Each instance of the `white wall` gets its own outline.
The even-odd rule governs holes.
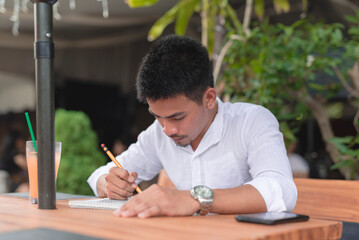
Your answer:
[[[25,76],[20,75],[11,73],[3,72],[0,71],[0,114],[6,113],[10,111],[15,112],[21,112],[25,110],[35,110],[35,103],[36,99],[35,94],[35,81]]]

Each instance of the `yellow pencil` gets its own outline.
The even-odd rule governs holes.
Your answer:
[[[106,146],[105,144],[101,144],[101,146],[103,149],[114,163],[118,166],[117,167],[124,169],[121,165],[116,159],[111,152]],[[136,190],[139,194],[140,193],[142,192],[140,188],[137,185]]]

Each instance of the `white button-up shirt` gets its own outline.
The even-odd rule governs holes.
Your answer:
[[[127,151],[116,157],[123,167],[130,172],[137,172],[139,177],[136,182],[138,183],[144,180],[150,180],[164,168],[175,186],[181,190],[188,190],[197,185],[204,185],[214,189],[234,188],[245,184],[249,184],[256,188],[262,196],[266,204],[268,211],[291,211],[295,206],[297,195],[297,191],[295,186],[282,135],[280,131],[278,122],[271,112],[260,106],[247,103],[224,103],[217,99],[218,105],[218,112],[214,120],[202,139],[197,149],[193,151],[190,145],[185,147],[177,146],[173,140],[166,136],[157,120],[138,136],[138,141],[130,146]],[[114,163],[110,162],[108,164],[99,168],[89,177],[88,182],[97,196],[96,183],[100,176],[108,173],[110,168],[115,167]]]

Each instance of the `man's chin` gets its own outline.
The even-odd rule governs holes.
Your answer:
[[[190,143],[180,144],[182,143],[177,143],[175,142],[177,146],[184,147],[186,147],[190,145]]]
[[[172,139],[175,143],[176,145],[182,147],[186,147],[191,144],[191,141],[185,142],[185,139],[182,139],[178,141],[176,141]]]

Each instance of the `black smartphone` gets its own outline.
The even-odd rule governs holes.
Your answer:
[[[303,215],[287,212],[264,212],[262,213],[240,214],[235,216],[236,220],[240,222],[246,222],[263,224],[272,225],[280,223],[296,222],[309,220],[309,216],[305,215]]]

